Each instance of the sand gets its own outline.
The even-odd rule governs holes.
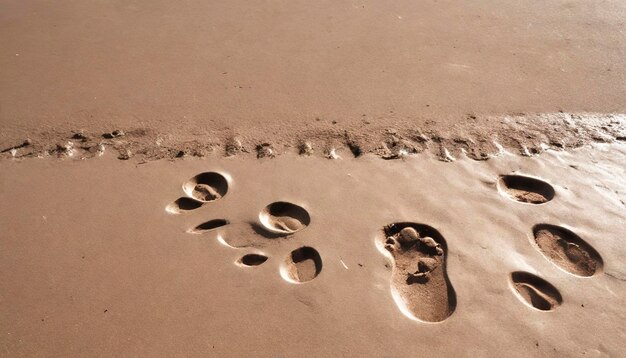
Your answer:
[[[0,204],[0,257],[2,308],[0,347],[4,356],[92,356],[97,355],[204,356],[411,356],[417,353],[441,356],[580,356],[619,356],[624,354],[626,279],[624,229],[626,218],[625,145],[611,144],[566,151],[549,151],[533,158],[506,153],[484,162],[463,157],[450,164],[425,155],[387,162],[373,155],[339,160],[291,155],[259,160],[254,158],[186,159],[139,164],[106,155],[86,161],[31,159],[0,162],[2,200]],[[455,308],[435,317],[408,314],[393,296],[395,263],[377,243],[386,238],[385,226],[405,222],[428,225],[445,238],[445,269],[455,295]],[[534,232],[537,224],[555,225],[573,232],[600,255],[603,263],[589,278],[570,273],[536,246]],[[184,194],[183,185],[199,173],[218,172],[228,178],[228,192],[222,198],[181,214],[166,212],[166,207]],[[311,215],[309,224],[298,232],[271,236],[258,217],[270,203],[279,201],[293,203]],[[500,175],[517,175],[539,179],[554,188],[554,198],[543,204],[520,203],[499,190]],[[432,290],[432,301],[423,301],[424,294],[409,296],[409,306],[442,302],[442,291]],[[194,234],[187,231],[212,220],[228,220],[212,230]]]
[[[626,5],[623,1],[479,2],[443,1],[280,1],[260,3],[241,1],[77,1],[7,0],[0,3],[0,309],[0,357],[100,356],[215,357],[444,357],[626,356],[626,245],[626,42],[623,31]]]

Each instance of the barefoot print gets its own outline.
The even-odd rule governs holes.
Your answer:
[[[310,217],[307,211],[303,208],[297,205],[287,202],[276,202],[266,206],[259,215],[259,219],[264,228],[274,234],[292,234],[301,230],[308,226],[310,222]]]
[[[562,298],[560,293],[553,285],[541,278],[530,273],[518,271],[512,273],[510,278],[512,288],[520,300],[529,306],[538,310],[545,311],[551,311],[553,310],[562,303]]]
[[[517,175],[501,175],[498,183],[498,187],[501,193],[513,200],[524,203],[537,204],[543,204],[553,199],[555,195],[554,188],[549,184],[541,180],[527,176]]]
[[[445,320],[454,312],[456,305],[456,295],[446,273],[446,263],[447,247],[443,236],[436,230],[428,225],[413,223],[395,223],[384,228],[383,233],[376,243],[380,251],[393,261],[392,277],[390,282],[392,295],[396,303],[402,312],[411,319],[427,322],[439,322]]]
[[[538,224],[533,227],[533,244],[548,260],[561,269],[573,275],[584,277],[592,276],[602,269],[603,263],[602,259],[596,250],[590,245],[573,232],[563,227],[547,224]]]

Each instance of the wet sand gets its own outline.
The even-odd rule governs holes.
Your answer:
[[[626,292],[623,237],[626,218],[625,147],[615,143],[565,152],[550,151],[531,158],[506,153],[485,162],[462,158],[450,164],[425,156],[413,156],[404,160],[386,161],[371,155],[340,160],[287,155],[271,159],[239,158],[162,160],[141,165],[109,155],[85,161],[45,159],[0,162],[2,200],[0,204],[0,255],[2,310],[0,345],[4,356],[91,356],[95,355],[216,356],[341,356],[409,356],[413,354],[487,356],[579,356],[623,355]],[[395,264],[380,246],[386,225],[407,221],[431,226],[445,238],[447,276],[455,292],[455,307],[449,316],[433,324],[406,313],[393,297],[392,272]],[[603,261],[591,277],[579,277],[559,267],[534,245],[533,228],[542,222],[569,229],[597,251]],[[216,171],[229,180],[225,196],[179,215],[166,212],[166,206],[186,194],[182,186],[197,174]],[[514,201],[498,183],[501,174],[534,176],[554,188],[554,197],[543,205]],[[536,276],[552,285],[563,299],[547,310],[526,300],[516,290],[511,273],[522,271]],[[302,225],[294,234],[271,236],[258,217],[268,204],[278,201],[294,203],[310,214],[310,221],[292,210],[272,211],[277,217],[293,215]],[[303,284],[282,276],[291,263],[291,251],[308,246],[320,255],[319,272]],[[229,223],[197,235],[188,230],[216,218]],[[269,258],[256,266],[242,265],[239,259],[251,253]],[[549,299],[551,292],[531,276],[529,286]]]

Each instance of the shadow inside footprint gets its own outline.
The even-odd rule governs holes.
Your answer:
[[[195,176],[183,184],[183,189],[187,196],[204,203],[218,200],[227,194],[228,190],[228,180],[222,175],[215,172],[205,172]]]
[[[259,254],[248,254],[241,257],[238,261],[238,263],[243,266],[251,267],[252,266],[258,266],[266,262],[268,258],[269,257]]]
[[[179,214],[188,211],[197,209],[201,207],[203,203],[193,199],[185,197],[182,197],[171,203],[166,207],[166,211],[171,214]]]
[[[602,259],[598,252],[590,245],[573,232],[563,227],[547,224],[538,224],[533,227],[533,232],[534,242],[541,253],[550,261],[558,267],[567,272],[577,276],[581,276],[585,277],[592,276],[599,270],[601,270],[603,263]]]
[[[562,303],[562,297],[560,293],[552,284],[537,276],[527,272],[518,271],[511,274],[511,280],[512,286],[520,300],[526,304],[536,309],[543,311],[549,311],[553,310]]]
[[[197,226],[190,230],[188,232],[198,234],[214,230],[227,225],[229,224],[229,221],[224,219],[215,219],[203,223]]]
[[[310,217],[307,211],[298,205],[287,202],[275,202],[266,206],[259,215],[259,220],[265,229],[274,234],[285,235],[297,232],[307,227],[310,223]]]
[[[292,251],[288,257],[283,263],[280,270],[281,276],[287,281],[293,283],[302,283],[310,281],[319,275],[322,269],[322,260],[317,250],[311,247],[307,247],[305,246]]]
[[[447,246],[444,238],[437,230],[427,225],[415,223],[404,222],[389,225],[384,228],[384,234],[377,240],[377,246],[382,252],[393,260],[394,264],[392,272],[391,287],[392,296],[400,309],[409,318],[427,322],[439,322],[444,320],[452,314],[456,307],[456,296],[452,285],[448,278],[446,270]]]
[[[538,179],[530,177],[518,175],[501,175],[498,184],[500,190],[510,198],[517,201],[525,203],[538,204],[546,203],[554,198],[555,194],[554,188],[548,183]]]

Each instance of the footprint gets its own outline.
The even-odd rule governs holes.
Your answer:
[[[187,211],[194,210],[202,206],[203,203],[188,197],[182,197],[171,203],[166,207],[166,211],[171,214],[180,214]]]
[[[275,202],[266,206],[259,215],[259,219],[264,228],[270,232],[276,234],[292,234],[306,228],[310,223],[310,217],[307,211],[303,208],[297,205],[287,202]]]
[[[281,266],[280,271],[281,276],[287,281],[291,283],[302,283],[310,281],[319,275],[322,269],[322,261],[318,251],[311,247],[307,247],[305,246],[292,251],[288,257]]]
[[[197,175],[183,184],[183,189],[187,196],[204,203],[218,200],[227,194],[228,190],[228,180],[221,174],[214,172],[206,172]]]
[[[190,233],[199,234],[217,229],[221,227],[225,226],[229,224],[229,221],[224,219],[215,219],[203,223],[193,228],[188,231]]]
[[[437,230],[427,225],[414,223],[396,223],[384,227],[384,235],[377,241],[377,246],[382,253],[393,260],[394,266],[392,271],[391,288],[392,296],[403,314],[412,319],[428,322],[439,322],[444,320],[452,314],[456,307],[456,295],[446,273],[446,266],[447,246],[444,238]]]
[[[558,267],[567,272],[577,276],[587,277],[592,276],[603,267],[603,262],[601,257],[596,250],[577,235],[568,229],[558,226],[547,224],[538,224],[533,227],[534,242],[541,253],[550,261]]]
[[[554,188],[548,183],[538,179],[530,177],[518,175],[502,175],[498,182],[498,186],[501,192],[513,200],[525,203],[538,204],[546,203],[554,198],[555,194]]]
[[[530,273],[518,271],[511,274],[511,279],[512,287],[515,291],[519,299],[526,304],[536,309],[544,311],[551,311],[553,310],[562,303],[562,297],[558,290],[553,285],[541,278]]]
[[[257,266],[258,266],[264,263],[268,260],[268,257],[260,254],[247,254],[240,258],[237,262],[239,265],[248,267]]]

